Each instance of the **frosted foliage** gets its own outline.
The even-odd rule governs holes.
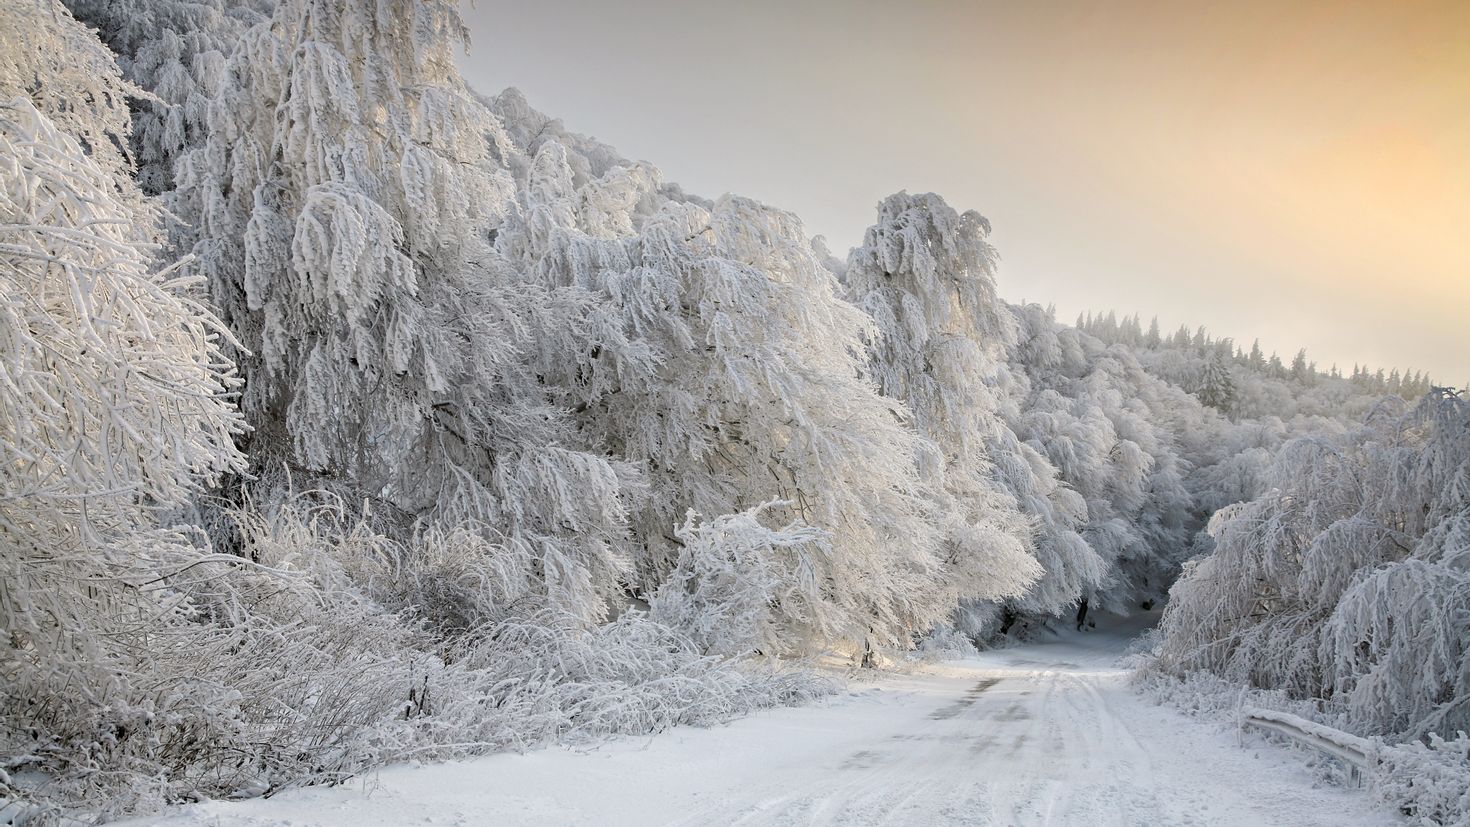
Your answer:
[[[638,168],[653,171],[648,165],[634,162],[619,155],[615,149],[591,138],[568,131],[560,120],[534,110],[519,89],[509,88],[492,98],[482,98],[503,123],[506,131],[520,151],[507,154],[502,159],[515,173],[518,180],[525,179],[527,167],[543,148],[553,145],[563,148],[571,185],[579,189],[619,168],[628,171]],[[658,182],[656,191],[649,190],[639,193],[639,212],[645,214],[655,211],[664,200],[698,203],[707,207],[712,202],[685,194],[676,185]],[[605,188],[598,188],[603,193],[611,192]],[[622,190],[617,198],[630,191]]]
[[[137,654],[170,639],[150,640],[150,617],[189,610],[159,585],[170,570],[198,559],[188,532],[155,529],[158,512],[197,493],[221,475],[245,467],[233,444],[243,425],[228,400],[236,383],[219,349],[227,334],[208,310],[188,296],[193,279],[176,267],[156,272],[149,263],[155,251],[135,238],[138,224],[148,219],[134,193],[118,193],[122,176],[100,164],[117,157],[87,151],[25,97],[0,102],[0,481],[0,620],[8,641],[0,654],[0,762],[16,773],[38,767],[54,773],[77,767],[77,784],[107,786],[129,763],[109,751],[151,712],[115,703],[134,674],[150,670]],[[160,734],[160,749],[178,749],[180,744]],[[0,795],[11,796],[7,774]]]
[[[993,273],[997,254],[985,240],[989,224],[974,211],[959,214],[937,196],[899,193],[880,203],[878,223],[869,229],[863,246],[852,251],[845,272],[849,294],[875,319],[870,370],[882,392],[907,404],[920,434],[935,443],[941,464],[922,469],[946,495],[939,505],[943,517],[945,577],[953,600],[996,600],[1021,596],[1042,570],[1031,556],[1034,525],[1019,509],[1014,490],[1002,484],[991,457],[996,447],[1015,447],[1014,439],[1003,441],[996,376],[1015,337],[1013,318],[997,294]],[[1008,470],[1024,477],[1031,465],[1016,461]],[[1032,480],[1020,478],[1018,485],[1029,486]]]
[[[985,240],[989,225],[974,211],[958,214],[933,193],[913,197],[903,192],[880,203],[878,222],[868,230],[864,245],[852,251],[846,273],[849,292],[873,316],[879,328],[872,371],[884,393],[909,403],[917,426],[956,461],[984,462],[983,440],[996,425],[989,418],[999,406],[988,383],[1015,337],[1014,321],[997,294],[993,272],[997,253]]]
[[[241,33],[269,13],[270,0],[64,0],[78,19],[97,29],[101,39],[117,53],[124,77],[151,94],[145,99],[134,100],[130,146],[137,168],[135,177],[140,187],[148,194],[166,193],[173,188],[175,163],[185,151],[201,145],[205,138],[210,97],[217,93],[224,76],[226,61]],[[197,215],[197,205],[182,203],[170,205],[182,216]]]
[[[582,287],[607,302],[598,344],[572,361],[537,366],[574,411],[585,438],[645,467],[652,493],[634,516],[634,532],[643,546],[638,579],[650,595],[679,560],[678,540],[669,533],[689,509],[718,518],[779,499],[765,514],[771,522],[808,525],[831,534],[832,555],[812,558],[823,601],[841,614],[808,629],[819,634],[802,645],[815,646],[829,640],[905,642],[944,613],[932,597],[939,588],[932,510],[914,465],[922,443],[901,424],[906,414],[897,403],[881,398],[860,376],[868,323],[862,312],[838,298],[835,278],[821,266],[795,217],[745,199],[725,197],[710,208],[656,198],[657,172],[642,166],[609,168],[602,176],[578,186],[565,146],[546,141],[524,169],[523,204],[496,242],[499,251],[549,288]]]
[[[682,545],[678,564],[652,600],[650,614],[655,620],[688,631],[692,639],[708,654],[741,655],[753,652],[771,655],[799,651],[806,640],[828,638],[840,632],[842,619],[839,608],[829,605],[817,577],[833,552],[827,533],[807,525],[791,524],[779,529],[767,528],[760,520],[762,512],[776,503],[737,514],[727,515],[699,524],[693,512],[675,532]]]
[[[59,0],[0,0],[0,101],[23,95],[60,132],[79,144],[82,153],[94,160],[98,169],[115,180],[114,199],[139,200],[131,180],[128,153],[129,127],[128,96],[142,92],[123,79],[112,54],[83,26],[76,21]],[[145,222],[145,233],[152,228]]]
[[[1032,500],[1032,510],[1043,515],[1039,540],[1046,572],[1028,599],[1016,604],[1022,612],[1054,612],[1085,596],[1093,606],[1124,612],[1162,596],[1187,549],[1186,540],[1196,523],[1195,496],[1185,483],[1191,464],[1184,459],[1178,436],[1196,427],[1204,413],[1198,401],[1146,374],[1131,353],[1056,324],[1049,312],[1033,305],[1014,308],[1021,330],[1013,356],[1012,373],[1026,380],[1015,384],[1004,416],[1019,438],[1049,464],[1062,488],[1044,501]]]
[[[1470,616],[1470,576],[1461,564],[1458,568],[1412,558],[1363,577],[1344,596],[1328,623],[1324,640],[1334,692],[1342,695],[1351,727],[1421,737],[1430,732],[1450,734],[1470,728],[1470,646],[1466,618]],[[1465,553],[1463,530],[1467,518],[1461,518],[1460,553]]]
[[[346,513],[337,501],[291,498],[272,510],[233,512],[240,554],[214,554],[197,533],[143,532],[86,557],[71,571],[90,585],[87,612],[67,617],[91,634],[87,677],[57,667],[22,669],[7,661],[0,752],[13,775],[0,778],[0,796],[108,818],[197,797],[250,797],[305,784],[332,784],[385,762],[465,756],[505,748],[525,749],[557,738],[587,740],[617,733],[647,733],[679,724],[709,724],[768,705],[801,702],[832,691],[831,683],[811,676],[704,656],[676,631],[633,614],[589,631],[580,619],[545,610],[514,620],[482,624],[476,634],[448,643],[415,621],[416,611],[390,612],[375,597],[439,597],[425,612],[434,615],[488,587],[458,566],[473,535],[427,534],[413,541],[418,573],[438,577],[459,569],[456,579],[413,587],[372,578],[364,595],[360,575],[404,548]],[[29,785],[35,769],[49,779],[43,787]]]
[[[1032,552],[1043,573],[1020,598],[1011,602],[1015,610],[1030,614],[1054,614],[1074,604],[1084,594],[1092,591],[1107,580],[1110,570],[1108,564],[1077,532],[1087,522],[1087,507],[1083,498],[1060,481],[1056,468],[1031,446],[1020,442],[1007,428],[997,439],[997,468],[1002,483],[1014,493],[1023,512],[1037,522]]]
[[[1453,739],[1430,735],[1422,741],[1380,748],[1376,756],[1378,763],[1373,784],[1377,796],[1395,806],[1403,813],[1422,825],[1445,825],[1463,822],[1466,813],[1470,813],[1470,736],[1461,730]]]
[[[0,422],[8,532],[83,532],[85,539],[96,539],[95,529],[131,527],[148,503],[178,503],[205,481],[242,466],[232,440],[242,425],[225,400],[236,383],[218,349],[225,332],[211,314],[188,295],[196,279],[175,268],[155,272],[148,265],[152,249],[133,239],[136,214],[114,194],[114,178],[24,98],[0,104],[0,253],[6,265],[0,273]],[[56,546],[33,536],[38,549]],[[54,536],[63,549],[76,543]]]
[[[278,373],[286,399],[296,395],[301,369],[314,353],[357,361],[341,367],[376,385],[380,375],[423,375],[430,391],[439,390],[464,348],[438,349],[439,324],[479,275],[467,264],[504,207],[510,182],[489,164],[485,135],[495,129],[488,115],[469,98],[453,70],[449,42],[459,25],[451,7],[442,3],[336,4],[292,1],[278,6],[272,27],[258,26],[243,37],[212,110],[210,141],[193,154],[207,163],[181,183],[187,194],[197,190],[205,207],[199,255],[212,269],[214,291],[233,325],[245,332],[266,369]],[[359,385],[339,398],[349,408],[359,407],[364,388]],[[265,405],[260,388],[250,394],[251,405]],[[328,446],[315,446],[316,452],[343,459]]]
[[[528,286],[488,246],[511,205],[514,182],[495,159],[515,154],[497,120],[463,87],[452,58],[462,25],[448,2],[336,2],[289,0],[276,5],[272,21],[243,33],[210,110],[208,141],[181,161],[180,196],[204,206],[197,251],[221,311],[251,352],[239,354],[247,384],[242,405],[255,430],[249,450],[258,466],[284,462],[354,499],[378,499],[384,519],[450,530],[467,521],[477,527],[500,567],[540,583],[544,601],[590,620],[602,617],[627,565],[625,485],[634,480],[632,470],[578,450],[565,416],[549,404],[529,355],[587,350],[595,308],[585,291]]]
[[[1470,484],[1470,407],[1456,393],[1438,389],[1407,411],[1402,403],[1378,407],[1358,430],[1338,438],[1302,438],[1289,443],[1277,454],[1272,473],[1275,487],[1256,500],[1218,512],[1212,521],[1214,553],[1194,564],[1173,590],[1163,627],[1162,667],[1175,673],[1199,668],[1303,697],[1324,697],[1343,724],[1359,732],[1413,738],[1470,729],[1470,674],[1466,649],[1470,636]]]

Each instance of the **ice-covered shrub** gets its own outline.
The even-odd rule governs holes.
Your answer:
[[[254,796],[301,784],[334,783],[373,766],[413,757],[450,757],[539,744],[718,722],[766,706],[804,702],[834,691],[834,684],[804,671],[707,655],[685,633],[632,612],[601,626],[548,608],[513,616],[514,603],[496,618],[446,636],[443,625],[425,626],[418,611],[393,611],[370,598],[345,569],[396,544],[329,499],[294,497],[268,512],[238,512],[239,556],[211,552],[201,531],[140,532],[110,547],[85,572],[100,610],[74,631],[99,669],[76,675],[38,661],[6,688],[0,759],[10,778],[0,795],[100,814],[145,811],[192,797]],[[452,533],[421,538],[426,559],[454,556],[434,544],[457,542]],[[462,580],[452,606],[482,587]],[[431,609],[421,617],[437,621],[444,616]]]
[[[130,190],[125,176],[103,165],[116,156],[82,145],[76,134],[96,139],[98,133],[76,124],[80,106],[58,125],[26,97],[0,100],[0,626],[6,634],[0,658],[0,738],[8,774],[37,764],[78,770],[81,784],[108,786],[127,759],[115,762],[114,748],[150,713],[126,702],[127,686],[139,674],[141,653],[178,643],[154,624],[159,618],[197,610],[171,592],[170,577],[190,571],[198,555],[191,532],[156,528],[158,509],[182,502],[220,474],[244,468],[232,439],[243,427],[228,398],[236,384],[219,347],[229,336],[217,319],[191,296],[192,279],[175,267],[159,270],[151,265],[153,214]],[[145,679],[170,693],[166,676],[144,672]],[[18,91],[0,76],[0,95]]]
[[[918,655],[922,660],[935,661],[966,657],[979,653],[971,635],[950,625],[942,625],[933,629],[919,641],[917,648]]]
[[[440,733],[425,740],[424,750],[451,755],[457,748],[436,746],[463,740],[496,748],[523,748],[560,737],[581,741],[612,735],[655,732],[680,724],[703,725],[723,721],[762,707],[804,703],[835,691],[836,683],[807,671],[761,662],[745,663],[703,653],[688,635],[633,611],[609,623],[590,628],[566,615],[543,612],[530,617],[499,622],[454,651],[445,680],[448,698],[436,702],[435,714],[421,725]]]
[[[1433,827],[1464,824],[1470,817],[1470,736],[1461,730],[1452,740],[1430,735],[1426,742],[1413,742],[1398,746],[1380,748],[1375,757],[1378,763],[1372,777],[1373,790],[1378,797],[1393,805],[1417,824]]]
[[[651,602],[651,615],[660,622],[685,631],[705,653],[728,655],[762,654],[776,655],[800,650],[806,640],[831,638],[839,626],[831,600],[841,598],[824,589],[819,574],[824,566],[820,559],[831,555],[831,535],[817,528],[795,522],[778,529],[767,528],[759,519],[769,505],[699,523],[692,511],[675,533],[682,546],[676,566]]]

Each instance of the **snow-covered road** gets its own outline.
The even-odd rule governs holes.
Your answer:
[[[590,751],[551,749],[436,766],[390,768],[345,788],[296,790],[268,800],[198,805],[159,823],[259,827],[266,825],[650,825],[843,825],[1375,825],[1400,823],[1361,791],[1315,785],[1300,755],[1251,739],[1243,749],[1236,735],[1153,704],[1131,692],[1118,662],[1131,629],[1102,629],[941,665],[914,676],[888,677],[820,707],[769,711],[716,729],[680,729],[649,738],[621,740]]]

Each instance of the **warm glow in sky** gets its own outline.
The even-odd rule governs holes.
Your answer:
[[[729,190],[793,210],[838,253],[859,242],[882,196],[900,189],[938,192],[959,209],[976,208],[991,219],[1002,258],[1001,289],[1008,298],[1055,303],[1064,322],[1085,308],[1158,315],[1166,331],[1187,322],[1289,356],[1303,345],[1320,365],[1415,366],[1454,386],[1470,382],[1470,2],[1280,3],[1062,3],[792,0],[480,3],[465,11],[474,39],[464,72],[482,92],[518,85],[535,106],[635,157],[650,160],[690,191],[713,196]]]

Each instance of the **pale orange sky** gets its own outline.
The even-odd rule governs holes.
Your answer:
[[[1330,363],[1424,368],[1442,382],[1463,386],[1470,373],[1470,2],[1282,3],[1112,2],[989,3],[798,0],[489,3],[465,9],[474,39],[464,72],[482,92],[519,85],[534,105],[636,157],[649,159],[693,193],[739,192],[797,212],[837,252],[859,242],[880,198],[898,189],[939,192],[958,208],[976,208],[991,219],[1002,258],[1001,289],[1008,298],[1055,303],[1064,322],[1084,308],[1158,315],[1166,330],[1187,322],[1289,355],[1303,345],[1324,370]]]

